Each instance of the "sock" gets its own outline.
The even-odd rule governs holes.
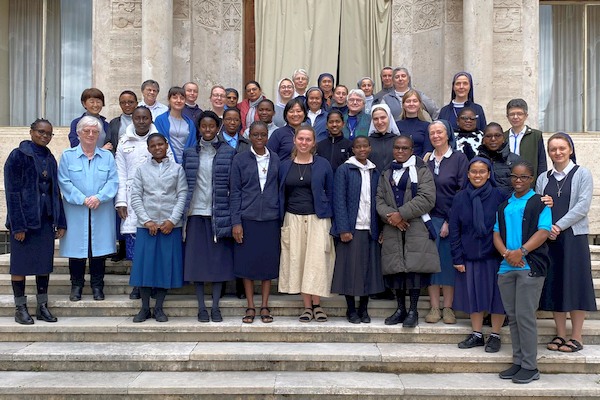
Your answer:
[[[349,313],[356,312],[355,304],[355,300],[354,296],[346,295],[345,296],[345,297],[347,305],[347,309]]]
[[[15,298],[24,297],[25,295],[25,280],[21,280],[23,281],[11,281],[13,290],[13,293]]]
[[[481,338],[483,337],[482,333],[477,331],[473,331],[472,334],[476,336],[477,338]]]
[[[496,337],[496,338],[500,339],[500,335],[497,333],[492,332],[490,335],[490,337]]]
[[[156,288],[156,296],[155,309],[161,309],[163,308],[163,304],[167,293],[167,289],[161,288]]]
[[[405,289],[396,289],[396,295],[397,305],[398,309],[402,312],[406,312],[405,299],[406,292]]]
[[[140,294],[142,302],[142,309],[145,310],[149,310],[150,308],[150,300],[151,288],[149,287],[140,287]]]
[[[213,282],[212,287],[212,309],[215,310],[219,308],[219,302],[220,300],[222,287],[224,286],[224,282]]]
[[[196,282],[195,287],[196,295],[198,302],[198,306],[199,310],[206,310],[205,300],[204,297],[205,293],[204,286],[204,282]]]
[[[36,278],[37,294],[46,294],[47,292],[49,280],[49,275],[37,275]]]
[[[410,311],[417,311],[418,299],[419,301],[420,293],[420,289],[409,289],[410,303]]]

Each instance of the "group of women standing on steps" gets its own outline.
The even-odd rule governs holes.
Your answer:
[[[590,171],[575,164],[574,146],[569,136],[561,132],[548,139],[548,152],[554,168],[536,178],[535,168],[522,160],[503,156],[502,128],[493,122],[479,129],[477,104],[473,103],[470,75],[456,74],[452,95],[470,107],[441,109],[456,115],[454,121],[426,121],[422,93],[408,88],[401,93],[401,119],[397,124],[388,104],[373,104],[370,115],[364,113],[366,95],[355,88],[345,98],[307,88],[306,101],[299,97],[288,100],[280,114],[286,125],[270,133],[270,120],[251,118],[234,107],[224,110],[222,118],[210,110],[200,113],[195,124],[181,117],[186,92],[179,88],[169,90],[169,110],[156,120],[163,133],[157,133],[149,109],[143,106],[132,109],[133,128],[125,130],[116,152],[118,168],[102,136],[105,128],[101,120],[85,114],[75,125],[77,145],[63,153],[59,169],[47,146],[53,136],[51,123],[38,119],[31,125],[30,138],[11,153],[4,168],[11,239],[11,268],[17,323],[33,324],[26,305],[25,275],[36,275],[38,298],[37,319],[56,322],[47,305],[48,274],[52,271],[53,238],[62,238],[60,254],[69,258],[73,284],[70,299],[81,300],[85,262],[89,257],[93,299],[103,300],[104,258],[115,251],[115,229],[98,230],[98,226],[114,224],[113,198],[117,196],[117,213],[133,227],[127,240],[133,251],[132,285],[138,287],[143,306],[133,321],[168,321],[162,305],[168,290],[192,281],[196,288],[199,322],[222,322],[219,300],[223,283],[236,277],[242,279],[249,304],[242,321],[251,324],[258,315],[265,324],[273,321],[268,302],[272,279],[278,278],[280,293],[301,293],[303,302],[299,322],[328,321],[320,300],[334,293],[345,295],[349,323],[369,323],[368,297],[387,288],[394,291],[398,308],[384,323],[415,327],[419,318],[417,308],[421,292],[427,287],[432,307],[424,321],[456,323],[453,307],[470,315],[473,332],[459,344],[460,349],[484,346],[489,353],[500,350],[500,329],[507,313],[512,338],[514,365],[500,376],[521,383],[537,379],[535,310],[553,311],[558,335],[547,345],[550,350],[573,353],[583,348],[582,327],[586,311],[595,310],[587,236],[592,187]],[[252,105],[270,106],[272,119],[276,107],[261,97],[260,86],[251,81]],[[324,116],[313,105],[326,100],[353,113],[347,115],[334,108]],[[482,332],[484,312],[491,313],[492,332],[485,342]],[[258,314],[253,297],[255,280],[261,281],[261,302]],[[324,135],[319,148],[314,124],[324,118]],[[213,283],[210,313],[205,303],[205,283]],[[571,315],[572,335],[567,339],[567,312]],[[352,130],[347,129],[345,119],[354,117]],[[150,307],[151,292],[157,300],[152,314]],[[398,85],[407,79],[398,69]],[[282,81],[288,96],[290,82]],[[41,263],[31,259],[33,254],[41,256]]]

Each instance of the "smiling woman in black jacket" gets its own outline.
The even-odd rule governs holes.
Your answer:
[[[327,116],[327,128],[328,138],[317,143],[317,154],[322,157],[326,158],[330,162],[333,172],[351,156],[352,141],[351,141],[343,136],[343,131],[344,125],[343,114],[338,109],[331,109]]]

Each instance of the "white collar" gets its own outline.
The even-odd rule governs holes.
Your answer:
[[[512,126],[509,131],[509,134],[516,136],[524,135],[527,130],[527,125],[524,125],[523,129],[519,132],[520,133],[515,134],[513,128],[512,130]]]
[[[449,147],[447,151],[442,155],[442,158],[449,158],[452,154],[453,152],[452,147]],[[435,155],[435,151],[434,154],[434,159],[436,159]]]
[[[571,170],[575,167],[575,163],[571,160],[570,160],[566,167],[565,167],[563,171],[558,171],[555,169],[552,170],[551,174],[557,177],[563,177],[569,174]]]
[[[363,164],[358,161],[355,156],[351,156],[346,162],[347,163],[356,166],[360,169],[363,170],[367,170],[374,169],[377,167],[374,163],[367,159],[367,160],[366,164]]]
[[[250,147],[250,151],[254,154],[257,159],[262,158],[269,158],[270,156],[269,150],[265,147],[265,153],[264,155],[260,155],[256,153],[252,146]]]

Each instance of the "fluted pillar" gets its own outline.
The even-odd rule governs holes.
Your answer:
[[[172,83],[172,59],[173,37],[173,0],[142,0],[142,49],[141,53],[142,57],[142,81],[149,79],[155,80],[159,82],[161,89],[158,101],[165,102],[167,92]]]
[[[475,88],[474,89],[476,103],[482,105],[484,109],[491,112],[493,105],[493,45],[494,9],[493,0],[463,0],[463,62],[465,71],[470,72],[474,79]]]

